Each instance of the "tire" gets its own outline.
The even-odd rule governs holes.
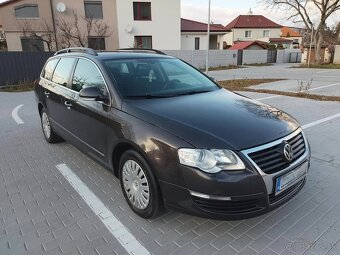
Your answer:
[[[48,143],[57,143],[62,141],[61,137],[57,135],[51,127],[49,117],[45,109],[42,109],[41,112],[41,123],[43,134],[45,138]]]
[[[121,157],[119,165],[119,177],[122,191],[127,202],[132,210],[138,215],[144,218],[153,218],[159,215],[163,208],[162,198],[158,183],[149,165],[143,157],[137,152],[133,150],[127,150]]]

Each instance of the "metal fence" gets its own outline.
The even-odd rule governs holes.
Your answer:
[[[46,61],[54,52],[0,52],[0,86],[13,85],[20,84],[20,83],[33,81],[39,77],[42,68]]]

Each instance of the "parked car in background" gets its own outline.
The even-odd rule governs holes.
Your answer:
[[[134,212],[145,218],[154,217],[165,207],[204,217],[220,219],[240,219],[260,215],[281,205],[294,196],[304,185],[310,162],[310,151],[308,142],[298,122],[287,114],[277,109],[226,90],[199,71],[182,61],[154,50],[118,50],[114,52],[99,52],[83,48],[70,48],[58,52],[47,61],[42,71],[39,83],[35,91],[44,136],[48,142],[53,143],[65,139],[109,169],[120,179],[122,190],[127,202]]]

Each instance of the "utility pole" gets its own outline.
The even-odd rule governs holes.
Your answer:
[[[310,65],[311,51],[312,47],[313,37],[314,28],[313,23],[310,23],[312,28],[310,42],[309,48],[308,61],[308,68]]]

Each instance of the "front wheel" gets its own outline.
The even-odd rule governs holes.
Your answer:
[[[133,150],[129,150],[124,153],[121,158],[119,167],[120,181],[123,193],[126,200],[133,211],[140,216],[144,218],[152,218],[158,215],[161,210],[162,206],[162,202],[161,195],[158,185],[158,183],[152,172],[150,167],[144,158],[140,154]]]

